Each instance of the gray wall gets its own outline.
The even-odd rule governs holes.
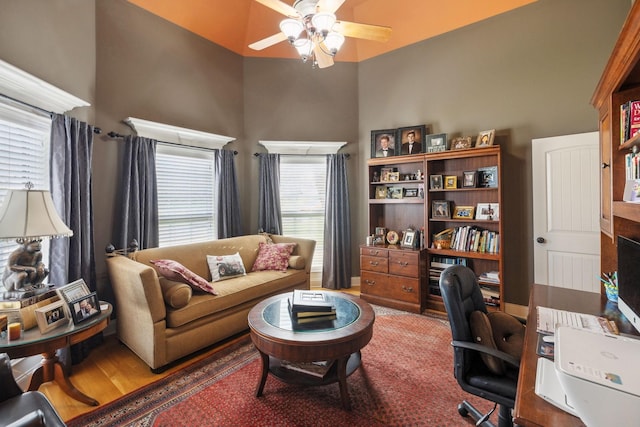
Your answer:
[[[354,276],[358,274],[357,245],[364,240],[367,224],[365,185],[366,161],[370,156],[370,131],[426,123],[437,132],[475,135],[480,130],[497,128],[497,141],[504,147],[506,246],[508,250],[506,269],[506,301],[526,304],[532,268],[530,139],[534,138],[596,130],[596,113],[588,102],[629,8],[629,0],[543,0],[477,24],[359,63],[338,63],[330,69],[316,71],[296,60],[244,58],[183,30],[122,0],[0,0],[0,58],[90,102],[92,106],[70,113],[107,131],[132,132],[120,120],[130,116],[237,137],[229,147],[240,152],[237,158],[245,233],[257,229],[257,160],[251,155],[264,149],[256,143],[260,139],[347,141],[350,171]],[[103,136],[96,138],[93,175],[99,290],[109,296],[101,250],[110,240],[119,167],[119,142]]]
[[[597,111],[588,103],[630,7],[629,0],[540,0],[529,5],[461,29],[361,63],[359,69],[359,128],[361,157],[370,155],[369,130],[401,127],[424,123],[432,125],[433,132],[475,136],[481,130],[496,129],[496,141],[503,149],[503,206],[505,262],[505,301],[525,305],[528,300],[529,284],[533,282],[531,139],[598,130]],[[362,241],[367,232],[365,218],[355,231]],[[359,200],[359,212],[366,212],[366,192],[362,191]],[[367,174],[363,166],[357,188],[365,188]]]

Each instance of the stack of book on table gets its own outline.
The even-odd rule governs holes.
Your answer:
[[[321,291],[301,290],[294,290],[293,294],[293,298],[289,300],[289,306],[292,322],[300,324],[304,323],[325,322],[336,319],[336,308],[329,299],[327,293]]]
[[[280,363],[282,368],[287,369],[293,371],[300,372],[311,376],[319,378],[325,378],[327,374],[335,362],[333,360],[329,361],[303,362],[291,362],[283,360]]]

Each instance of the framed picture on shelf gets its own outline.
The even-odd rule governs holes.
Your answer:
[[[431,134],[426,136],[425,147],[426,145],[426,152],[429,153],[447,151],[447,133],[442,133],[440,134]]]
[[[457,176],[446,176],[445,179],[444,188],[447,189],[456,189],[457,187]]]
[[[453,217],[453,218],[458,219],[474,219],[474,215],[475,207],[471,206],[456,206],[454,210]]]
[[[478,186],[480,187],[487,188],[498,187],[498,171],[497,166],[492,166],[488,167],[478,168]]]
[[[41,333],[43,334],[61,326],[68,324],[69,320],[65,307],[65,301],[59,300],[42,307],[35,309],[35,315],[36,321]]]
[[[87,320],[100,314],[101,310],[97,296],[98,295],[94,292],[88,295],[71,302],[70,307],[72,317],[75,325]]]
[[[402,199],[403,197],[403,188],[401,187],[398,186],[394,187],[389,187],[389,198],[394,199]]]
[[[440,201],[432,201],[432,218],[437,219],[441,219],[445,218],[447,219],[451,217],[450,213],[449,202],[450,201],[442,200]]]
[[[462,187],[465,188],[472,188],[476,187],[477,182],[476,178],[477,174],[475,170],[473,171],[464,171],[463,174]]]
[[[467,136],[463,137],[458,137],[454,138],[451,142],[451,150],[455,150],[466,149],[472,148],[472,140],[471,136]]]
[[[415,230],[405,230],[402,241],[401,246],[406,247],[414,247],[416,232]]]
[[[481,131],[478,136],[476,140],[475,146],[476,148],[492,146],[494,142],[495,133],[495,129],[490,129],[492,130]]]
[[[441,190],[443,187],[443,179],[442,175],[431,175],[430,178],[430,189],[433,190]]]
[[[397,169],[392,167],[382,167],[380,171],[380,178],[381,182],[388,182],[389,180],[389,174],[393,172],[397,171]]]
[[[417,154],[423,152],[424,143],[426,132],[426,125],[417,125],[415,126],[399,128],[397,132],[397,136],[400,146],[400,154],[403,155]]]
[[[404,197],[409,198],[413,198],[418,197],[418,188],[406,188],[404,193]]]
[[[384,130],[371,130],[371,157],[391,157],[396,155],[396,129],[388,129]]]
[[[397,172],[389,172],[388,175],[387,180],[390,182],[396,182],[400,181],[400,173],[396,171]]]
[[[478,203],[476,210],[476,219],[481,220],[499,220],[499,203]]]
[[[387,187],[383,186],[378,186],[376,187],[375,198],[378,199],[386,199],[387,197]]]

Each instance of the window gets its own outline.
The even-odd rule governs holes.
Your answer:
[[[17,106],[13,103],[0,101],[0,206],[3,201],[8,189],[23,189],[26,182],[33,182],[34,189],[49,190],[50,181],[49,176],[49,148],[51,125],[50,117],[34,112],[30,109]],[[16,249],[16,241],[0,241],[0,279],[4,273],[9,255]],[[42,251],[45,264],[48,264],[48,239],[43,239],[43,246]]]
[[[302,156],[288,155],[280,157],[280,200],[282,213],[283,235],[312,239],[316,241],[316,247],[313,259],[312,272],[322,272],[325,207],[326,175],[326,158],[322,156]]]
[[[217,218],[215,206],[216,194],[216,187],[214,183],[214,151],[194,148],[184,146],[180,147],[159,143],[157,147],[156,166],[158,193],[159,236],[159,247],[213,240],[217,238]]]

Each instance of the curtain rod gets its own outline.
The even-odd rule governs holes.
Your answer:
[[[282,156],[303,156],[307,157],[314,156],[326,156],[326,154],[283,154],[279,154]],[[256,158],[257,157],[261,154],[269,154],[267,153],[259,153],[257,152],[253,154]],[[345,155],[348,159],[350,156],[350,154],[346,153],[345,152]]]
[[[214,149],[212,149],[201,147],[192,146],[181,144],[170,142],[162,141],[158,141],[158,143],[180,147],[185,147],[193,149],[197,149],[207,151],[211,151]],[[127,136],[113,131],[110,131],[107,135],[112,138],[116,139],[117,138],[123,138]],[[233,154],[236,155],[238,154],[238,151],[234,150],[233,149]]]
[[[11,101],[19,104],[33,109],[51,117],[56,113],[31,104],[11,97],[4,94],[0,94],[0,97],[7,99]],[[92,131],[96,134],[102,134],[102,129],[98,127],[94,126]]]

